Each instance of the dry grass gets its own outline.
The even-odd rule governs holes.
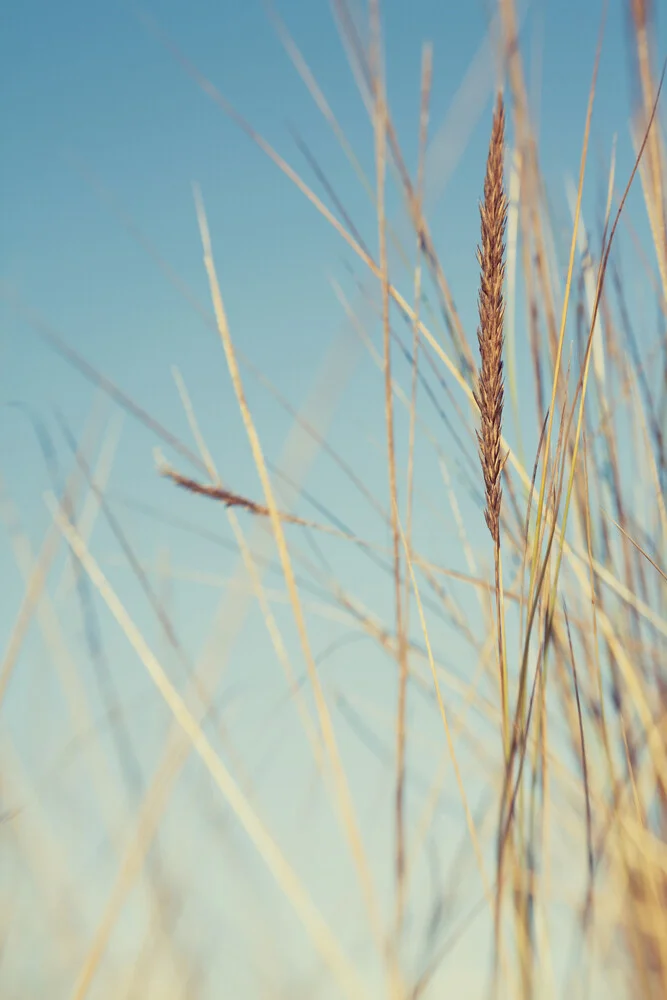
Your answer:
[[[509,709],[507,676],[503,632],[503,610],[500,535],[502,496],[501,476],[506,458],[502,449],[504,385],[503,380],[504,312],[503,288],[505,275],[505,233],[507,221],[507,201],[504,188],[505,118],[503,99],[500,93],[496,102],[485,177],[483,201],[480,206],[481,226],[481,244],[478,250],[480,275],[478,340],[481,362],[474,398],[479,410],[481,428],[477,433],[485,492],[485,520],[493,541],[496,601],[496,620],[501,700],[503,715],[503,743],[505,756],[509,758]]]
[[[191,495],[192,520],[143,506],[166,540],[179,531],[235,558],[198,661],[180,637],[180,622],[122,524],[132,502],[109,493],[110,445],[96,467],[97,414],[78,444],[62,418],[55,422],[74,468],[63,486],[50,482],[52,522],[35,554],[9,481],[2,483],[1,512],[25,591],[0,664],[1,711],[10,713],[31,658],[27,639],[34,619],[54,668],[53,686],[61,703],[58,754],[42,749],[42,733],[3,729],[0,740],[3,781],[2,849],[15,861],[17,884],[36,886],[37,910],[54,953],[39,957],[54,998],[205,1000],[222,991],[240,997],[292,995],[418,1000],[448,993],[510,997],[667,997],[667,519],[666,164],[650,3],[630,0],[627,11],[634,65],[634,169],[619,192],[614,149],[603,187],[598,230],[586,229],[582,209],[603,31],[593,66],[567,260],[558,252],[528,101],[514,0],[499,0],[488,43],[508,83],[495,102],[480,212],[479,371],[427,218],[432,50],[424,48],[414,180],[387,99],[380,4],[370,3],[369,47],[347,2],[335,0],[334,15],[369,118],[375,174],[367,177],[313,70],[274,11],[279,36],[369,200],[375,231],[366,234],[303,139],[297,142],[325,198],[253,128],[152,22],[149,26],[183,70],[301,192],[347,248],[357,302],[336,286],[346,329],[377,370],[387,481],[377,486],[329,436],[331,419],[352,368],[345,350],[331,352],[305,409],[299,410],[241,351],[230,329],[202,196],[195,202],[212,310],[181,280],[123,209],[119,219],[219,341],[259,486],[254,500],[222,481],[182,378],[176,377],[193,447],[78,355],[46,320],[18,302],[17,315],[192,473],[161,460],[158,473]],[[224,698],[232,651],[260,620],[267,634],[261,684],[279,695],[254,729],[253,748]],[[191,870],[210,884],[221,914],[240,927],[247,906],[247,940],[198,957],[178,915],[209,906],[205,890],[180,879],[178,863],[202,836],[209,844]],[[111,671],[99,618],[107,611],[151,684],[141,704],[163,708],[167,724],[148,768],[130,691]],[[251,378],[284,414],[290,428],[283,454],[271,462],[245,387]],[[320,832],[293,849],[263,817],[273,800],[261,783],[268,767],[283,810]],[[95,518],[103,518],[133,583],[127,597],[93,552]],[[70,758],[80,761],[76,793],[96,815],[94,836],[54,792]],[[350,504],[302,484],[317,455],[347,488]],[[636,316],[641,267],[661,325],[653,343]],[[164,562],[166,578],[220,587],[220,577]],[[304,804],[279,751],[292,738],[303,770]],[[628,195],[638,174],[649,236],[628,216]],[[4,895],[2,915],[8,935],[26,934],[26,916]],[[386,216],[391,184],[403,196],[409,236]],[[219,954],[244,980],[206,983],[207,961],[219,976]],[[49,578],[63,539],[73,559],[52,591]],[[99,838],[106,846],[96,898],[91,897],[90,868]],[[291,979],[290,933],[298,936],[305,972]],[[367,683],[360,648],[370,650],[385,671]],[[514,354],[528,357],[534,385],[519,384]],[[378,525],[379,539],[355,528],[362,507]],[[172,801],[193,840],[169,832]],[[221,874],[244,885],[241,902],[229,902]],[[47,468],[53,472],[55,444],[37,427]],[[225,531],[205,523],[213,504],[226,509]],[[438,561],[428,546],[446,536],[452,561]],[[327,843],[315,868],[303,859],[320,835]],[[627,279],[619,249],[632,239],[634,270]],[[477,530],[483,517],[493,542],[493,567]],[[9,982],[0,980],[7,995],[43,996]],[[241,685],[238,712],[254,712],[254,700]],[[390,613],[375,610],[378,590],[390,594]],[[140,629],[137,592],[151,616]],[[40,757],[38,783],[23,762]],[[64,611],[80,614],[82,635]],[[143,911],[132,909],[141,886]],[[335,870],[333,889],[321,873]]]

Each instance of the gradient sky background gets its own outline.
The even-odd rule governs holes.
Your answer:
[[[223,478],[233,489],[261,498],[218,339],[126,231],[117,213],[88,183],[94,175],[208,309],[209,297],[192,195],[193,181],[202,185],[219,275],[235,342],[297,408],[304,402],[333,340],[345,330],[344,315],[330,284],[333,276],[359,304],[346,265],[363,274],[344,244],[297,190],[210,100],[126,4],[50,3],[25,0],[6,9],[0,41],[0,407],[0,470],[36,547],[49,521],[41,494],[51,486],[32,426],[22,411],[4,405],[19,400],[50,428],[65,471],[71,460],[51,416],[55,405],[79,436],[94,398],[94,389],[40,341],[10,301],[32,308],[95,366],[186,441],[190,437],[169,366],[178,365]],[[428,39],[434,46],[431,148],[426,187],[430,227],[466,329],[475,330],[478,211],[494,88],[493,63],[483,45],[488,24],[486,3],[388,0],[383,4],[389,101],[409,166],[415,167],[421,46]],[[193,63],[322,195],[286,126],[295,126],[321,161],[372,250],[376,247],[375,212],[287,56],[259,0],[228,2],[155,3],[147,9]],[[539,124],[542,163],[561,237],[561,263],[570,237],[564,178],[576,176],[601,11],[598,0],[534,2],[524,17],[521,37],[534,114]],[[373,173],[373,135],[325,0],[277,5],[370,177]],[[624,185],[632,165],[624,4],[610,3],[592,134],[590,178],[584,206],[593,224],[602,169],[607,170],[613,135],[618,134],[618,184]],[[331,439],[380,496],[385,496],[382,379],[366,357],[358,360],[335,415]],[[223,516],[204,500],[184,496],[154,474],[152,435],[125,418],[109,496],[132,496],[231,536]],[[38,681],[42,653],[29,643],[11,691],[9,722],[31,775],[43,774],[43,757],[61,744],[63,732],[50,719],[49,681]],[[225,575],[233,565],[230,555],[126,509],[122,520],[142,557],[150,564],[168,547],[174,565]],[[254,612],[229,683],[243,694],[234,733],[249,756],[281,684],[255,689],[262,617]],[[304,482],[355,530],[386,545],[389,533],[320,456]],[[172,596],[176,621],[194,658],[203,646],[218,593],[175,583]],[[291,422],[267,393],[246,375],[247,392],[267,456],[278,461]],[[161,642],[107,533],[100,524],[94,551],[156,645]],[[6,538],[0,538],[0,634],[6,642],[23,593]],[[125,640],[105,624],[110,656],[117,657],[126,703],[140,705],[150,686],[134,662],[126,663]],[[418,528],[423,549],[454,568],[466,569],[460,551],[448,547],[456,529],[436,519]],[[351,558],[336,570],[355,574],[378,615],[390,615],[392,592]],[[340,687],[352,678],[359,694],[373,696],[378,653],[364,652],[360,666],[341,661]],[[280,787],[261,801],[286,843],[295,832],[280,811]],[[446,116],[474,59],[481,72],[462,111]],[[281,761],[297,782],[300,748],[284,746]],[[360,755],[352,757],[360,786],[374,770]],[[41,727],[43,742],[20,739],[26,720]],[[640,233],[646,229],[638,194],[629,201]],[[485,546],[481,514],[472,506],[473,536]],[[532,407],[530,371],[520,360],[519,376]],[[391,219],[407,233],[400,205],[391,195]],[[325,626],[313,636],[318,650],[325,649],[333,634]],[[421,469],[424,490],[439,482],[437,472]],[[657,52],[665,51],[665,18],[658,20]],[[155,747],[166,722],[157,710]],[[456,152],[467,129],[471,133],[459,160]],[[259,759],[275,745],[268,740],[254,755]],[[303,516],[318,517],[310,506],[298,505]],[[519,309],[517,339],[522,344],[523,316]],[[146,736],[146,767],[155,762]],[[261,677],[276,669],[267,659]],[[454,805],[453,830],[461,825]]]
[[[169,367],[177,364],[196,402],[197,413],[228,484],[255,495],[258,486],[229,384],[219,343],[89,183],[91,176],[106,189],[207,309],[210,302],[192,196],[193,181],[202,185],[221,283],[235,341],[295,406],[301,405],[329,345],[344,326],[344,315],[330,284],[333,276],[358,305],[346,268],[361,269],[341,240],[272,163],[215,106],[125,4],[70,4],[64,9],[27,1],[8,12],[1,41],[3,154],[0,166],[3,230],[0,252],[2,339],[1,398],[34,404],[45,420],[55,403],[79,434],[93,395],[81,377],[43,345],[5,302],[13,296],[41,315],[96,367],[183,437],[188,433]],[[426,201],[432,232],[465,327],[472,332],[476,324],[478,211],[494,81],[490,48],[483,49],[487,5],[422,3],[389,3],[384,13],[389,100],[409,166],[415,168],[421,46],[426,39],[434,43],[431,149],[426,181]],[[326,199],[286,128],[289,122],[304,136],[372,249],[376,244],[374,210],[291,63],[258,1],[236,4],[161,4],[149,10],[191,61]],[[569,2],[532,4],[523,21],[524,56],[563,263],[567,260],[570,220],[564,189],[566,175],[576,180],[601,4]],[[279,7],[366,170],[373,178],[373,137],[326,2]],[[600,183],[608,167],[614,133],[618,135],[617,177],[623,184],[632,164],[624,5],[610,4],[594,119],[585,213],[589,227],[598,221]],[[26,416],[5,410],[0,459],[24,510],[46,525],[42,502],[43,466]],[[337,440],[351,458],[360,444],[359,421],[366,426],[362,460],[383,476],[383,454],[369,455],[367,435],[372,431],[382,449],[381,378],[367,362],[336,415]],[[154,477],[150,436],[135,427],[125,439],[114,482],[167,491]],[[249,380],[247,387],[267,452],[275,457],[288,425],[271,400]],[[458,111],[446,116],[474,59],[481,75]],[[646,231],[638,184],[629,206],[636,228]],[[531,375],[519,352],[519,378],[532,405]],[[390,218],[407,232],[399,202],[390,195]]]

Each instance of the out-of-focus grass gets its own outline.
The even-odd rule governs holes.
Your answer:
[[[32,552],[9,482],[2,485],[2,516],[26,590],[0,666],[2,710],[11,713],[12,688],[33,656],[47,654],[55,669],[36,699],[43,725],[2,728],[3,995],[21,997],[391,996],[522,996],[667,996],[667,574],[667,365],[667,345],[637,341],[616,245],[637,236],[622,211],[629,178],[619,178],[611,161],[600,234],[587,232],[581,210],[598,61],[593,70],[568,260],[559,267],[523,73],[513,0],[500,0],[491,35],[506,84],[509,314],[505,363],[510,401],[502,429],[503,467],[494,577],[487,538],[481,533],[483,481],[478,467],[475,332],[464,328],[424,213],[424,161],[428,135],[432,51],[424,49],[416,178],[406,166],[385,94],[380,8],[372,1],[368,49],[345,2],[333,4],[375,139],[375,176],[367,177],[305,58],[273,12],[281,39],[374,205],[378,232],[362,236],[336,193],[336,182],[300,142],[326,196],[322,199],[155,27],[177,61],[302,192],[356,260],[360,306],[336,289],[354,339],[334,346],[304,411],[299,411],[236,349],[201,194],[196,206],[213,309],[201,304],[128,219],[124,220],[174,284],[219,335],[262,493],[248,498],[221,477],[196,420],[197,399],[176,376],[193,443],[184,443],[70,349],[46,321],[18,305],[48,347],[59,352],[173,456],[155,472],[189,493],[189,521],[143,507],[168,533],[184,530],[238,556],[223,580],[165,561],[157,577],[124,531],[129,501],[106,494],[118,427],[103,442],[98,409],[78,444],[62,418],[48,434],[37,427],[53,489],[48,502],[53,521],[38,552]],[[664,316],[667,291],[665,152],[650,39],[651,11],[637,0],[629,8],[638,87],[633,139],[653,245],[639,247],[657,306]],[[387,488],[384,495],[329,442],[327,431],[361,343],[383,377]],[[198,659],[183,641],[166,584],[178,578],[225,588]],[[268,460],[246,394],[247,378],[259,379],[294,423],[280,461]],[[323,459],[380,526],[374,539],[357,533],[324,491],[302,489],[309,467]],[[228,660],[249,621],[252,634],[265,627],[266,691],[227,688]],[[101,519],[132,582],[125,593],[91,549],[96,519]],[[459,549],[444,566],[429,552],[427,539],[443,518],[455,528]],[[144,672],[119,671],[109,653],[108,611]],[[381,615],[366,606],[361,579],[365,570],[384,581],[392,598]],[[401,192],[413,231],[407,241],[387,219],[387,188]],[[224,537],[197,522],[204,504],[224,507],[231,533]],[[69,449],[72,471],[64,486],[53,469],[55,435]],[[425,461],[443,477],[439,497],[424,490],[419,472]],[[532,397],[517,380],[517,354],[531,358]],[[155,631],[139,629],[133,594],[145,602]],[[43,652],[29,642],[34,618]],[[526,339],[519,334],[521,309],[529,319]]]

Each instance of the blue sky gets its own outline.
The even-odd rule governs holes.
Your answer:
[[[197,402],[197,411],[214,448],[225,439],[225,462],[235,464],[234,484],[253,493],[256,488],[219,344],[89,182],[101,184],[206,307],[209,301],[192,196],[193,181],[202,185],[222,287],[236,343],[296,406],[303,400],[330,341],[339,334],[345,318],[330,285],[332,276],[354,297],[345,268],[355,262],[338,237],[290,183],[196,85],[139,20],[130,4],[54,6],[27,2],[11,9],[2,38],[3,156],[0,168],[3,228],[0,258],[1,287],[43,316],[94,365],[181,434],[185,427],[169,369],[178,364]],[[438,136],[427,173],[428,219],[466,329],[475,329],[477,212],[489,125],[493,72],[482,46],[487,21],[482,2],[450,6],[424,0],[415,4],[389,3],[384,11],[389,97],[409,166],[415,167],[421,46],[428,39],[435,45],[431,135]],[[159,4],[148,11],[195,65],[322,195],[322,191],[290,136],[288,123],[298,129],[328,173],[371,248],[377,245],[373,209],[277,38],[260,2],[231,4]],[[599,3],[533,4],[521,22],[525,64],[541,135],[542,157],[566,252],[569,222],[563,187],[566,173],[575,179],[600,15]],[[325,2],[278,7],[368,174],[373,177],[373,135]],[[41,346],[27,325],[2,304],[2,398],[36,403],[43,415],[56,403],[79,429],[92,397],[79,375]],[[608,163],[613,133],[619,133],[617,177],[625,178],[631,165],[623,6],[614,2],[609,13],[593,131],[591,166]],[[15,412],[0,452],[25,485],[24,502],[35,497],[40,465],[32,432]],[[472,93],[479,108],[467,144],[451,170],[450,148],[459,148],[461,112],[441,131],[462,80],[476,56],[484,72]],[[268,451],[274,453],[286,429],[251,382],[248,388]],[[148,459],[142,431],[123,450],[129,474],[144,476]],[[366,365],[360,379],[380,397],[378,374]],[[348,413],[354,430],[364,416],[345,407],[336,416],[341,433]],[[394,195],[392,218],[407,231]],[[597,194],[598,173],[591,173],[591,199]]]
[[[0,48],[0,218],[0,406],[0,469],[36,546],[49,520],[41,496],[51,486],[31,423],[9,402],[25,402],[55,435],[63,473],[71,462],[51,416],[55,406],[79,435],[95,395],[81,376],[48,350],[9,302],[17,299],[41,315],[96,367],[189,443],[189,432],[169,368],[179,366],[203,429],[226,483],[259,499],[260,491],[218,340],[129,233],[99,188],[106,190],[207,309],[209,298],[192,195],[193,181],[202,186],[218,269],[235,343],[297,408],[306,400],[333,343],[345,334],[344,314],[330,283],[334,277],[358,305],[347,264],[366,279],[338,236],[266,157],[207,97],[126,3],[57,5],[27,0],[5,12]],[[438,136],[427,176],[431,228],[464,323],[471,333],[475,328],[478,213],[494,86],[493,65],[482,48],[487,25],[486,3],[388,0],[383,5],[389,100],[409,166],[415,168],[421,44],[430,40],[435,48],[431,136]],[[374,210],[293,67],[258,0],[154,3],[147,10],[193,63],[322,195],[287,128],[294,125],[325,168],[373,251],[376,245]],[[566,250],[569,233],[563,181],[576,175],[601,10],[599,2],[555,0],[531,5],[523,20],[521,40],[534,111],[540,124],[540,151]],[[370,177],[373,172],[373,135],[325,0],[277,5]],[[332,441],[379,496],[385,497],[382,382],[376,367],[354,354],[353,373],[333,417]],[[109,494],[150,503],[232,538],[223,516],[207,501],[182,495],[154,474],[152,435],[125,418]],[[614,1],[609,13],[592,136],[591,164],[608,163],[614,133],[618,134],[618,176],[623,184],[632,164],[624,10]],[[262,727],[282,689],[258,612],[252,612],[242,643],[233,647],[230,685],[241,692],[235,734],[248,757],[262,759]],[[174,566],[225,576],[235,564],[226,551],[119,506],[130,538],[153,572],[156,556],[168,547]],[[304,484],[356,531],[386,545],[389,534],[325,458],[317,456]],[[219,594],[194,585],[173,584],[174,617],[193,658],[199,655]],[[52,750],[63,737],[57,726],[49,729],[49,696],[33,687],[42,655],[35,640],[12,690],[16,726],[36,704]],[[163,641],[102,522],[95,533],[95,553],[156,645]],[[279,461],[291,422],[269,394],[246,374],[248,396],[268,458]],[[329,553],[337,571],[355,581],[379,617],[392,613],[388,581],[370,574],[361,557]],[[479,108],[460,158],[448,169],[461,134],[461,115],[441,129],[473,59],[480,59],[480,83],[471,92]],[[370,648],[349,660],[337,659],[341,689],[350,680],[360,698],[373,699],[382,658]],[[21,588],[7,540],[1,540],[0,631],[4,642],[20,602]],[[465,570],[461,551],[452,552],[455,530],[444,516],[419,526],[420,541],[436,559]],[[105,635],[129,703],[149,691],[148,682],[127,659],[124,641],[106,622]],[[270,785],[262,802],[286,840],[298,834],[280,812],[280,790]],[[301,774],[301,744],[291,743],[282,724],[283,773]],[[350,749],[359,788],[375,774],[374,766]],[[313,626],[316,651],[325,651],[336,630],[320,623]],[[43,749],[29,742],[25,748],[29,772],[41,774]],[[465,669],[460,645],[442,631],[456,671]],[[472,508],[474,541],[486,546],[481,514]],[[389,211],[401,234],[408,230],[394,194]],[[584,207],[594,207],[597,175],[593,172]],[[440,480],[421,465],[425,492]],[[151,735],[143,749],[147,769],[155,759]],[[157,709],[155,746],[166,721]],[[296,648],[291,623],[282,620],[291,648]],[[656,49],[663,51],[665,24],[660,22]],[[300,500],[302,516],[321,516]],[[427,462],[431,453],[424,444],[417,456]],[[637,199],[638,229],[645,225]],[[404,364],[396,368],[406,386]]]

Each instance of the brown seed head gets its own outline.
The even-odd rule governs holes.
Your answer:
[[[481,226],[481,243],[477,253],[481,271],[479,298],[479,319],[478,338],[481,362],[475,397],[480,412],[481,426],[477,434],[486,495],[485,520],[495,543],[499,545],[499,530],[502,492],[501,487],[501,476],[504,460],[501,451],[502,414],[503,406],[503,363],[502,359],[504,308],[502,289],[504,277],[505,232],[507,217],[507,202],[504,191],[503,176],[504,129],[505,120],[503,100],[499,93],[495,111],[484,185],[484,200],[480,206]]]

